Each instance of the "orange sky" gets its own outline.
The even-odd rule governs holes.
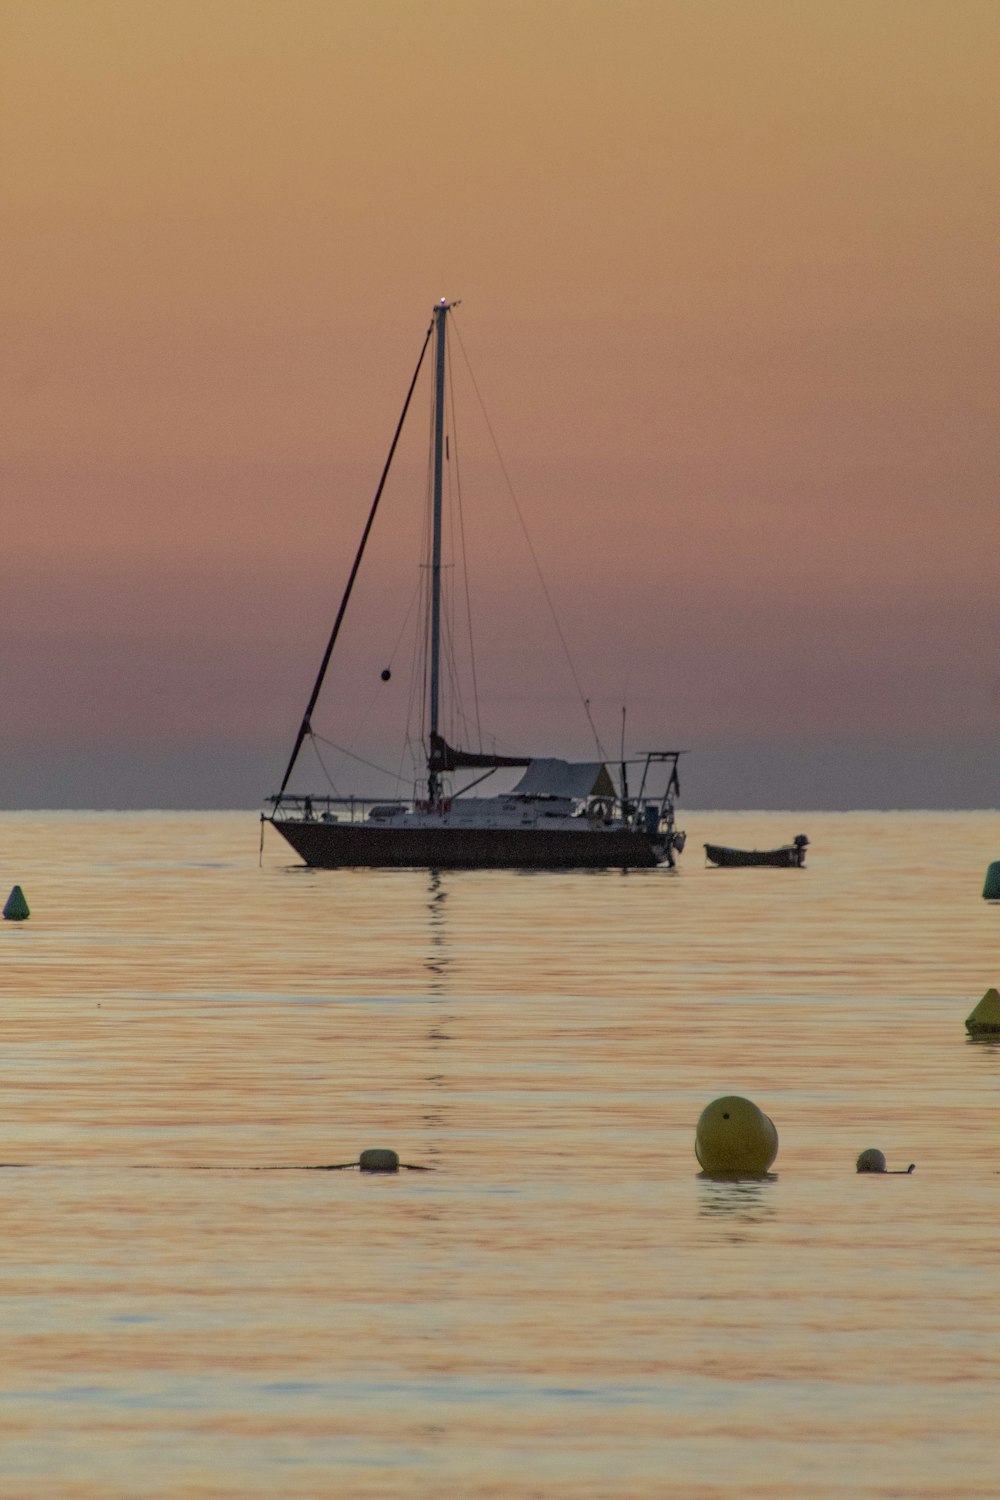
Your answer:
[[[625,696],[636,741],[690,745],[690,796],[704,805],[765,805],[937,800],[940,805],[997,805],[994,744],[1000,727],[997,335],[1000,7],[992,0],[424,0],[0,0],[3,367],[4,804],[251,805],[279,779],[435,298],[461,297],[460,328],[583,683],[610,743]],[[484,719],[506,743],[583,757],[592,749],[547,620],[515,528],[505,542],[498,524],[478,569]],[[368,657],[334,689],[358,697],[395,638],[398,613],[369,598],[354,626]],[[420,493],[424,460],[404,455],[397,505]],[[851,782],[832,791],[826,770],[835,752]],[[750,749],[758,780],[733,772]],[[380,749],[380,705],[364,743]]]

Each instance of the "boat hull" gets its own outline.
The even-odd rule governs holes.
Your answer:
[[[569,831],[528,828],[377,827],[369,823],[327,823],[306,820],[268,819],[308,866],[323,868],[438,868],[521,869],[650,868],[670,861],[643,833],[627,829]]]
[[[768,851],[749,850],[741,850],[706,844],[705,849],[707,860],[720,867],[766,866],[781,868],[803,868],[806,849],[793,846],[787,846]]]

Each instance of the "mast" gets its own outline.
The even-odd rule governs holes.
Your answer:
[[[433,491],[431,590],[430,689],[429,713],[430,743],[434,745],[439,735],[440,674],[441,555],[446,345],[446,319],[451,305],[443,298],[433,311],[436,330],[435,363]],[[428,798],[432,806],[439,800],[440,783],[437,771],[429,757]]]

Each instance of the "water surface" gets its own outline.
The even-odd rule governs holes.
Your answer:
[[[117,1500],[121,1497],[376,1497],[620,1500],[876,1500],[998,1495],[1000,1045],[967,1041],[963,1018],[1000,973],[1000,906],[980,899],[986,865],[1000,856],[1000,814],[687,814],[688,848],[676,873],[306,872],[269,830],[260,864],[254,814],[23,814],[1,815],[3,893],[20,881],[33,911],[28,923],[0,923],[2,1158],[0,1264],[0,1492],[6,1500]],[[699,1178],[692,1137],[700,1109],[721,1092],[748,1093],[775,1119],[782,1145],[770,1181],[730,1184]],[[772,846],[803,830],[813,839],[806,871],[714,871],[701,863],[703,841]],[[382,1177],[288,1169],[351,1161],[366,1146],[389,1146],[434,1172]],[[911,1177],[858,1178],[853,1160],[874,1145]]]

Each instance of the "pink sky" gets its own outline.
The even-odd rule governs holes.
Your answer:
[[[610,744],[626,697],[635,742],[690,746],[686,792],[700,805],[996,805],[1000,715],[997,349],[1000,8],[991,0],[499,0],[493,6],[438,0],[0,0],[3,221],[3,760],[0,805],[250,805],[277,786],[435,298],[461,297],[457,319],[581,678]],[[482,481],[485,556],[475,564],[484,722],[508,744],[581,758],[593,749],[517,531],[495,479]],[[352,628],[360,659],[331,685],[354,708],[376,678],[412,574],[402,516],[422,499],[422,405],[377,539],[396,592],[360,600]],[[387,696],[363,730],[366,748],[381,754],[393,705]],[[471,445],[465,503],[473,512],[479,475]]]

